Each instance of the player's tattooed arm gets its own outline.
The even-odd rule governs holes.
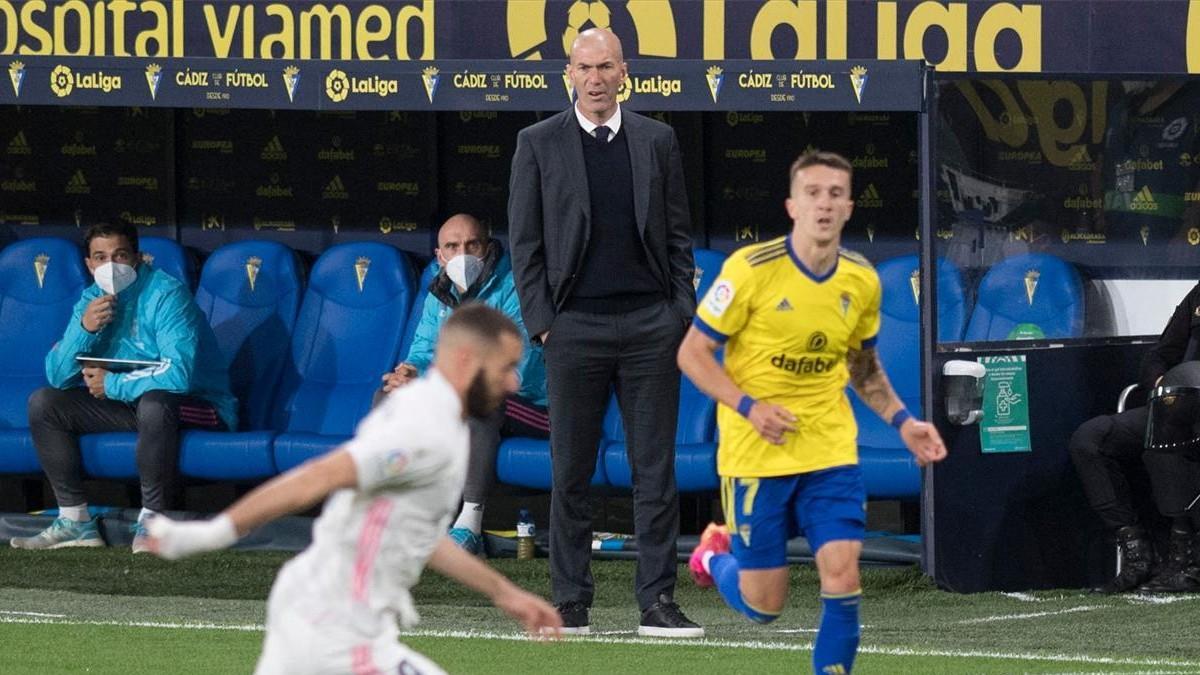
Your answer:
[[[848,350],[847,361],[851,383],[855,391],[867,406],[884,420],[890,420],[895,413],[904,407],[892,387],[874,349],[870,348],[861,350]]]

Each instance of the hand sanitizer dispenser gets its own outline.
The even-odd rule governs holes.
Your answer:
[[[943,368],[943,381],[945,396],[946,415],[952,423],[964,426],[974,424],[982,417],[983,385],[986,368],[976,361],[953,360],[946,363]]]

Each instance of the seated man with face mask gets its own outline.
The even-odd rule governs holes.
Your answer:
[[[137,229],[127,224],[96,224],[85,234],[86,264],[96,282],[84,290],[63,335],[46,356],[45,367],[49,387],[34,391],[28,402],[30,430],[43,469],[53,489],[60,514],[48,528],[35,536],[11,539],[12,547],[26,549],[103,546],[97,519],[89,516],[78,437],[82,434],[121,431],[137,431],[136,460],[141,486],[142,511],[133,529],[133,553],[148,551],[144,525],[148,516],[176,506],[180,429],[228,430],[237,428],[237,404],[229,388],[227,365],[208,322],[184,283],[140,260]]]
[[[431,283],[411,347],[401,363],[392,371],[383,376],[383,385],[374,398],[377,405],[388,393],[414,380],[425,372],[432,361],[439,329],[455,308],[469,300],[481,302],[502,312],[516,324],[524,336],[527,346],[518,373],[522,380],[518,393],[508,397],[505,404],[489,416],[469,418],[470,452],[462,509],[450,532],[451,538],[465,550],[477,554],[483,550],[482,519],[487,494],[494,483],[496,455],[502,434],[549,439],[549,421],[546,406],[545,368],[540,346],[528,344],[509,257],[499,242],[489,237],[479,221],[468,214],[458,214],[449,218],[439,229],[435,255],[441,270]]]

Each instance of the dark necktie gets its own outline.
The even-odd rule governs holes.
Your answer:
[[[595,128],[595,137],[599,143],[605,143],[608,141],[611,130],[607,127],[602,125]]]

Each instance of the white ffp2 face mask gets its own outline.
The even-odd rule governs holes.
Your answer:
[[[134,283],[137,278],[137,273],[134,267],[124,264],[110,261],[96,268],[94,272],[94,277],[97,284],[106,294],[116,295]]]
[[[460,288],[468,289],[479,279],[483,269],[483,261],[478,257],[466,254],[462,254],[449,260],[446,265],[446,272],[451,281]]]

